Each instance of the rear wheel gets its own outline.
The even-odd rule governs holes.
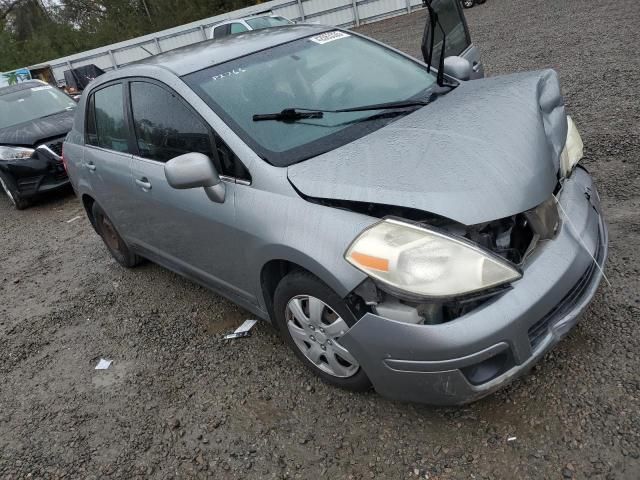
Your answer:
[[[94,219],[96,230],[103,240],[104,243],[115,260],[121,265],[128,268],[134,267],[140,263],[140,257],[133,253],[118,233],[110,219],[98,204],[94,203],[92,209],[92,214]]]
[[[474,5],[474,3],[481,3],[476,1],[478,0],[463,0],[462,3],[463,7],[466,8],[472,8]]]
[[[478,4],[483,4],[487,1],[485,0],[475,0],[475,3]]]
[[[3,178],[3,177],[0,173],[0,187],[4,192],[17,210],[22,210],[28,207],[30,203],[28,200],[22,198],[19,193],[9,186],[9,182]]]
[[[349,390],[362,391],[370,387],[369,380],[357,361],[340,342],[340,337],[357,321],[343,300],[327,286],[307,272],[292,272],[282,279],[277,288],[274,297],[275,320],[284,339],[306,366],[326,382]]]

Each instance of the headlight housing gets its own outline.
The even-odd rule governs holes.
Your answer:
[[[509,262],[461,238],[450,236],[442,232],[392,219],[385,219],[361,233],[345,253],[345,259],[354,266],[373,278],[397,291],[420,297],[438,298],[442,299],[467,295],[501,285],[521,278],[521,273]]]
[[[19,147],[14,147],[0,146],[0,160],[15,160],[31,158],[35,151],[34,149]]]
[[[569,176],[574,168],[583,157],[583,142],[579,133],[571,117],[567,116],[568,129],[566,142],[560,158],[560,163],[561,177],[564,178]]]

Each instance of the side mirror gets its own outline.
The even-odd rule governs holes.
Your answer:
[[[449,56],[444,59],[444,73],[457,79],[465,81],[470,79],[473,71],[471,63],[466,59],[462,57],[458,56]]]
[[[205,192],[209,199],[217,203],[223,203],[225,199],[225,185],[221,180],[211,160],[206,155],[199,153],[187,153],[174,158],[168,161],[164,167],[165,176],[170,186],[176,189],[204,188]]]

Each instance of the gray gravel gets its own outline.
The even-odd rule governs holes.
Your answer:
[[[639,319],[640,145],[640,58],[633,48],[640,43],[640,3],[633,1],[491,0],[467,12],[469,23],[490,75],[547,67],[560,71],[569,110],[576,120],[586,145],[585,164],[597,178],[611,230],[609,277],[612,287],[603,286],[579,326],[527,376],[489,398],[464,408],[441,409],[390,402],[374,394],[351,394],[326,386],[301,367],[268,324],[258,324],[251,338],[225,343],[220,336],[241,323],[248,315],[228,302],[183,279],[150,263],[130,272],[119,267],[110,258],[71,194],[51,196],[25,212],[17,212],[0,200],[0,478],[161,478],[184,477],[241,478],[640,478],[640,332]],[[364,32],[416,55],[425,16],[419,12],[360,28]],[[110,370],[92,370],[100,356],[115,359]]]

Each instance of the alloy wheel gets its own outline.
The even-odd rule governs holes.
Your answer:
[[[356,374],[360,368],[358,363],[345,347],[340,344],[338,340],[349,328],[346,322],[330,307],[318,298],[308,295],[298,295],[290,300],[286,307],[285,316],[289,332],[294,342],[303,354],[320,369],[330,375],[341,378],[347,378]]]

